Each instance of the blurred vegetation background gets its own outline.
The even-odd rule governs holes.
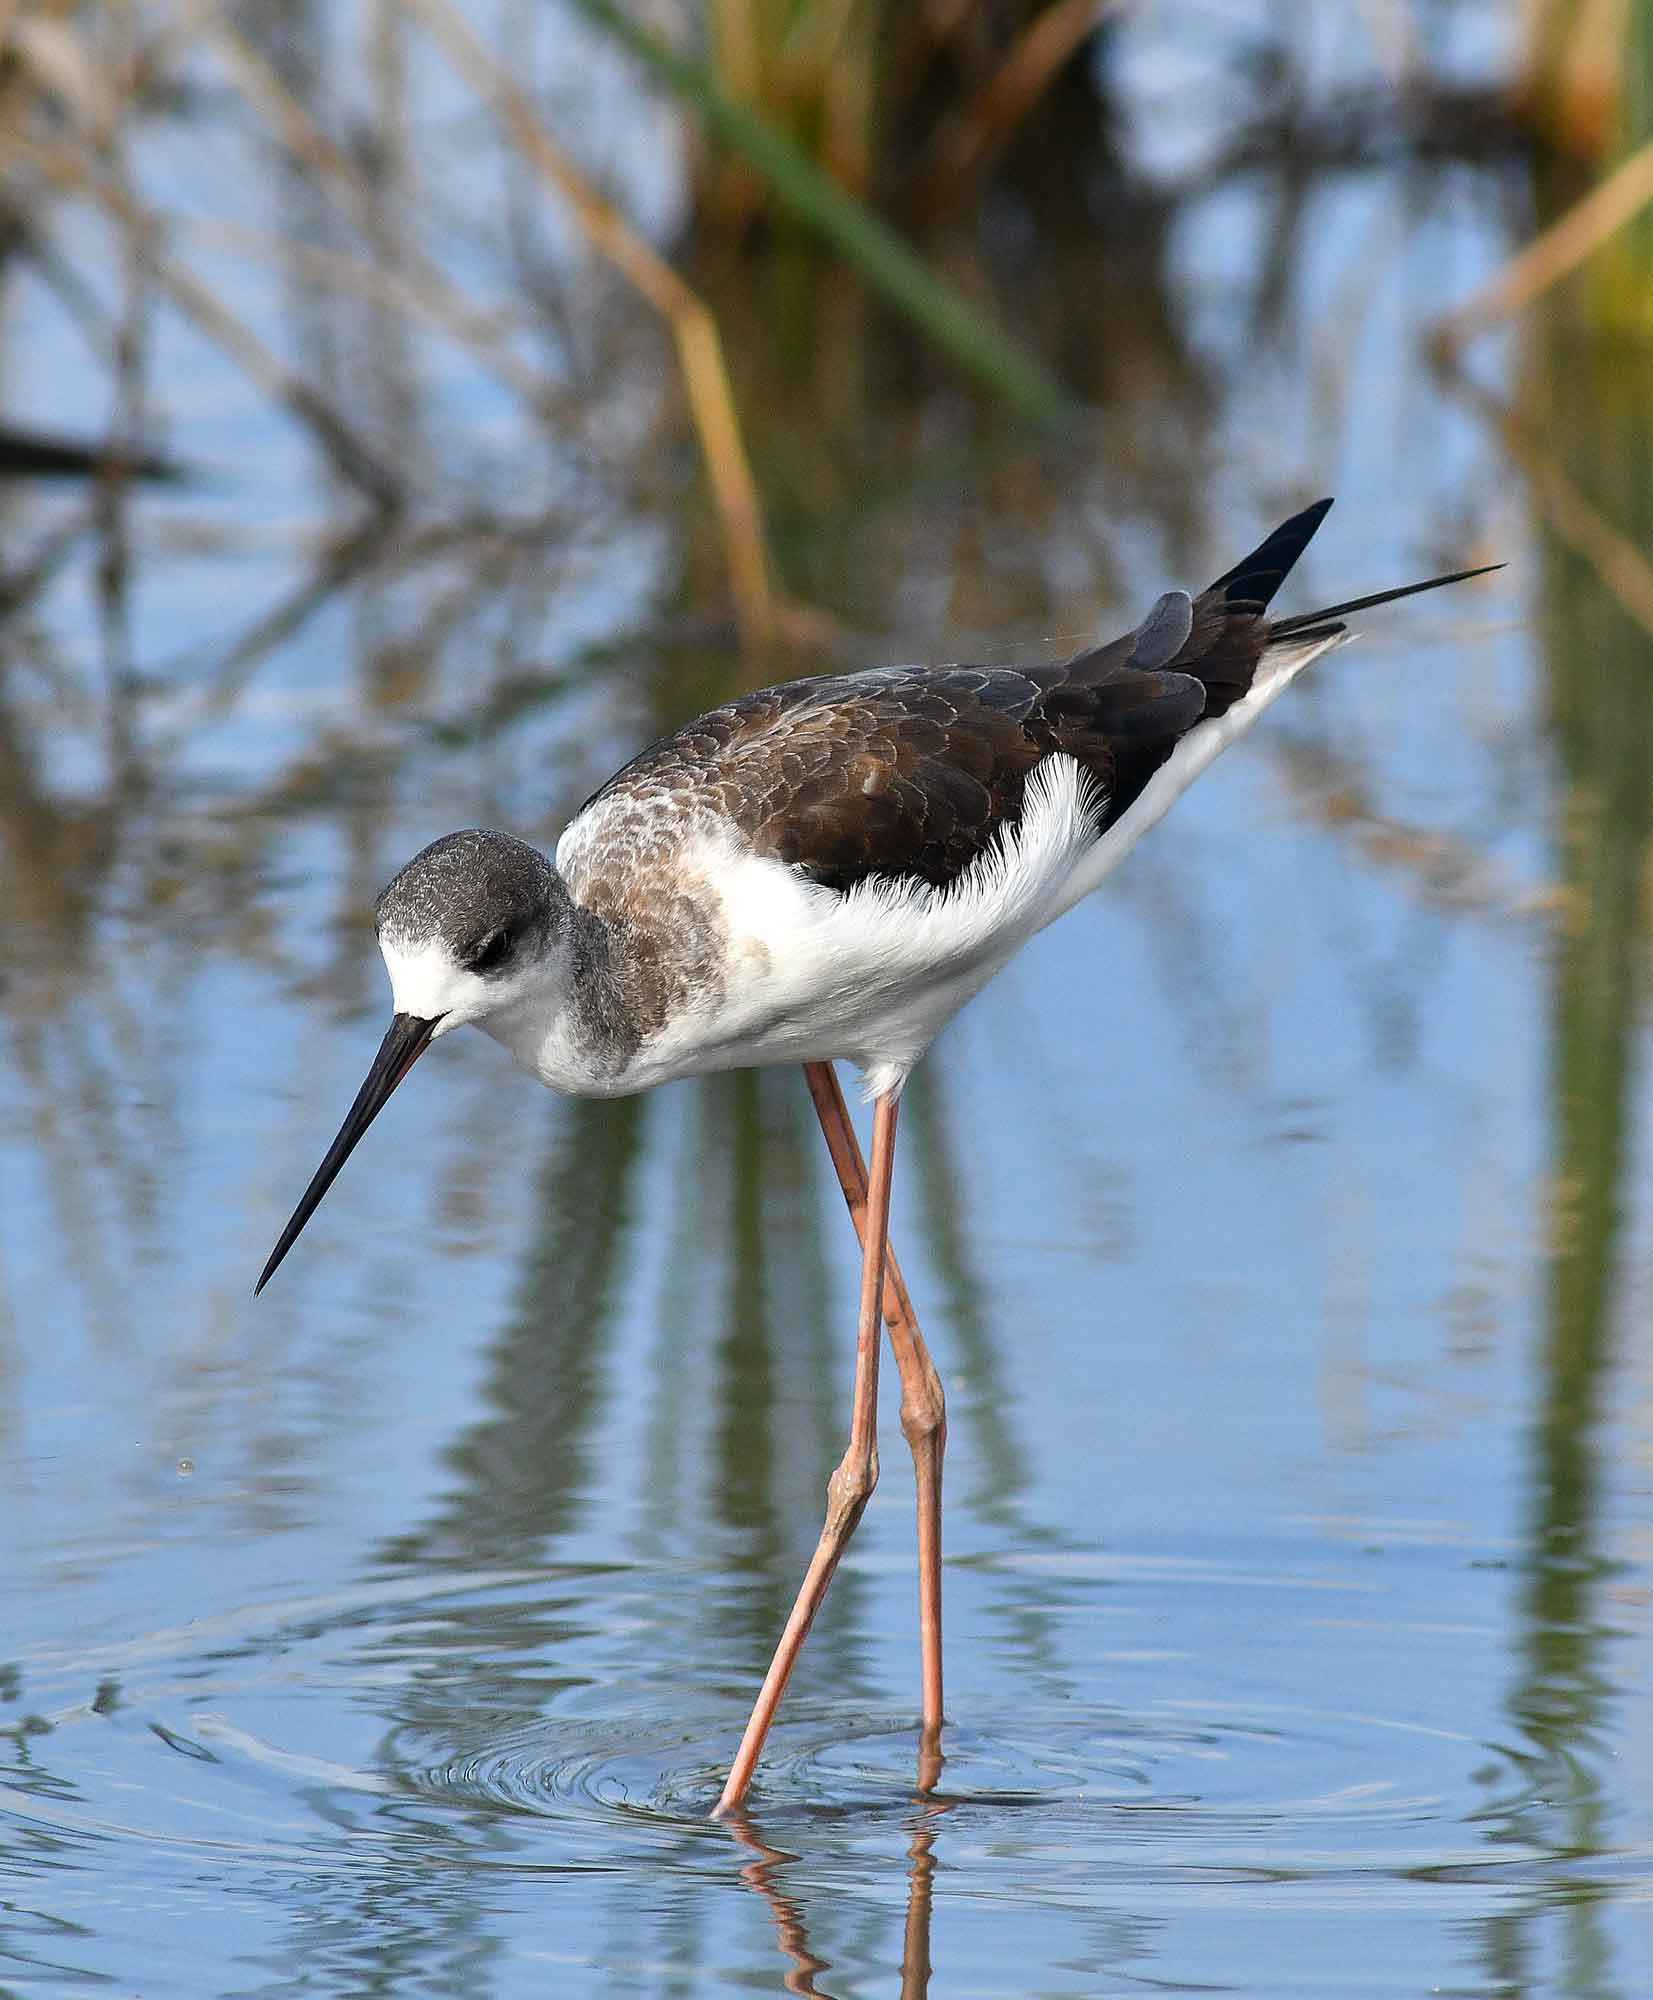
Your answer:
[[[1383,168],[1422,223],[1469,213],[1507,246],[1499,266],[1431,303],[1408,354],[1523,477],[1547,533],[1539,612],[1565,804],[1554,884],[1580,1012],[1564,1018],[1593,1165],[1566,1180],[1569,1242],[1601,1238],[1626,1056],[1646,959],[1653,285],[1653,0],[1372,0],[1265,7],[1085,0],[560,0],[176,1],[11,0],[0,8],[0,272],[7,326],[0,406],[0,800],[8,921],[51,934],[20,968],[13,1009],[37,1026],[90,989],[76,924],[113,892],[161,922],[229,924],[236,947],[300,980],[311,973],[258,894],[296,814],[343,813],[337,988],[364,996],[347,920],[374,888],[387,805],[446,746],[498,746],[495,762],[467,766],[464,817],[512,789],[513,724],[556,711],[533,812],[545,832],[626,746],[735,687],[818,666],[1089,634],[1154,555],[1193,575],[1245,494],[1246,522],[1305,497],[1312,471],[1244,416],[1260,379],[1292,372],[1332,477],[1357,353],[1390,265],[1353,255],[1307,348],[1296,303],[1321,191]],[[1348,749],[1320,741],[1306,805],[1442,897],[1493,879],[1471,839],[1406,824]],[[1507,494],[1487,480],[1411,533],[1420,563],[1487,560]],[[1215,259],[1229,352],[1203,336],[1185,269],[1220,249],[1223,198],[1241,187],[1267,218],[1235,269]]]
[[[16,0],[0,9],[4,267],[8,291],[49,294],[55,335],[79,349],[85,420],[71,429],[36,426],[18,380],[0,419],[0,473],[10,482],[85,481],[79,506],[13,521],[2,602],[14,620],[93,536],[108,645],[106,746],[118,760],[135,742],[117,636],[130,569],[123,498],[133,482],[175,480],[204,495],[236,469],[205,461],[164,361],[186,329],[321,465],[334,498],[311,528],[314,591],[377,564],[403,569],[489,541],[483,584],[591,538],[605,505],[682,520],[674,609],[733,618],[746,653],[831,647],[879,601],[854,517],[876,517],[893,461],[980,470],[992,435],[992,475],[1022,495],[1093,454],[1105,418],[1113,470],[1135,458],[1140,508],[1186,511],[1187,456],[1167,435],[1208,415],[1213,394],[1165,265],[1180,215],[1218,186],[1274,181],[1278,220],[1248,308],[1260,325],[1280,311],[1305,200],[1324,178],[1398,160],[1417,170],[1422,201],[1496,199],[1508,215],[1511,264],[1439,321],[1435,361],[1476,398],[1464,352],[1487,327],[1520,323],[1578,272],[1550,341],[1638,348],[1653,312],[1653,26],[1642,0],[1362,0],[1338,7],[1156,6],[1166,75],[1121,60],[1124,0],[707,0],[705,5],[433,0],[96,5]],[[1484,408],[1518,453],[1539,453],[1539,502],[1644,625],[1653,607],[1637,524],[1600,510],[1551,448],[1577,424],[1536,403]],[[229,647],[211,698],[220,708],[303,603]],[[657,95],[654,131],[615,111],[640,75]],[[1205,44],[1207,73],[1179,80],[1175,50]],[[1473,197],[1451,176],[1466,164],[1495,172]],[[195,539],[223,533],[223,510],[202,504]]]

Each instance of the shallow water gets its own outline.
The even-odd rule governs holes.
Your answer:
[[[1321,484],[1342,494],[1292,599],[1323,602],[1490,549],[1511,567],[1476,589],[1381,614],[1202,781],[1105,894],[1037,941],[947,1034],[909,1093],[894,1233],[949,1391],[946,1764],[919,1789],[910,1476],[886,1382],[883,1480],[810,1642],[742,1821],[706,1819],[814,1534],[847,1417],[854,1249],[795,1075],[727,1077],[604,1105],[553,1100],[480,1037],[455,1037],[420,1066],[256,1307],[249,1286],[377,1045],[384,1002],[366,911],[395,863],[450,825],[490,821],[545,835],[627,748],[737,680],[731,647],[666,614],[685,556],[671,512],[619,507],[576,540],[551,499],[470,471],[496,511],[547,505],[534,532],[402,533],[276,629],[336,500],[277,421],[164,326],[157,365],[177,446],[234,479],[133,500],[134,589],[117,608],[137,685],[110,684],[91,549],[9,630],[0,1231],[0,1993],[660,1993],[1634,1995],[1647,1992],[1653,1872],[1645,930],[1648,640],[1552,542],[1499,438],[1418,359],[1420,330],[1494,266],[1508,241],[1500,179],[1368,169],[1317,186],[1294,226],[1287,293],[1265,314],[1249,288],[1278,212],[1265,179],[1180,204],[1159,249],[1186,375],[1108,403],[1094,431],[1049,452],[936,398],[923,412],[787,405],[774,463],[808,438],[820,517],[787,531],[797,587],[865,631],[856,658],[1039,653],[1217,570]],[[75,389],[47,299],[25,290],[12,328],[21,372],[66,422]],[[431,425],[468,422],[508,470],[513,436],[475,382],[427,357]],[[25,490],[9,504],[18,544],[71,503]],[[1526,356],[1494,346],[1484,367],[1513,394]]]

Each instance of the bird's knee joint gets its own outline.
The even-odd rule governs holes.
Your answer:
[[[828,1484],[828,1503],[831,1514],[858,1517],[866,1505],[877,1485],[879,1476],[878,1454],[875,1446],[867,1455],[846,1456],[833,1473]]]
[[[931,1371],[926,1382],[915,1392],[903,1395],[900,1410],[900,1423],[903,1435],[913,1449],[945,1442],[946,1432],[945,1398],[939,1378]]]

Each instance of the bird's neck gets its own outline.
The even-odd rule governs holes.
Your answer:
[[[547,959],[545,980],[480,1024],[522,1064],[555,1090],[578,1095],[613,1095],[637,1087],[625,1078],[646,1029],[639,1008],[638,943],[626,925],[570,902],[555,952]]]

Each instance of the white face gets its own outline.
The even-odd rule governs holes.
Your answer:
[[[527,999],[537,1011],[553,1005],[566,971],[557,950],[520,950],[509,963],[485,975],[466,971],[439,937],[415,945],[381,936],[377,947],[390,978],[390,1003],[395,1014],[410,1014],[438,1023],[433,1039],[472,1020],[485,1020]]]
[[[433,1040],[465,1023],[482,1020],[545,984],[548,970],[545,960],[530,958],[522,964],[503,968],[485,977],[461,967],[440,939],[409,947],[381,935],[379,945],[391,983],[394,1011],[439,1021]]]
[[[487,1011],[493,1002],[487,981],[461,968],[441,942],[433,940],[412,950],[381,936],[379,944],[392,987],[393,1010],[423,1019],[440,1019],[436,1037]]]

